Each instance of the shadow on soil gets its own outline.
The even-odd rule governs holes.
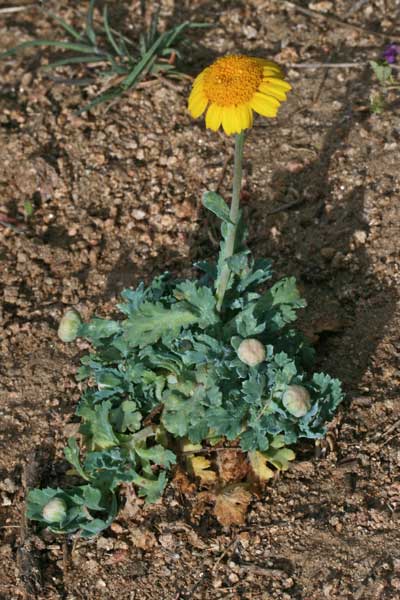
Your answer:
[[[294,191],[296,211],[289,209],[291,222],[295,221],[299,235],[291,252],[301,251],[299,284],[304,284],[309,307],[306,312],[311,316],[314,311],[329,320],[342,321],[343,326],[338,326],[339,332],[322,331],[316,353],[330,359],[321,358],[318,362],[332,374],[341,378],[348,392],[355,394],[360,393],[360,385],[371,358],[391,321],[398,297],[394,289],[386,286],[374,276],[367,250],[362,239],[368,235],[365,201],[365,187],[357,184],[343,199],[340,204],[332,199],[332,189],[329,178],[332,159],[337,151],[350,144],[350,137],[353,129],[361,124],[368,130],[369,110],[356,111],[357,106],[369,106],[370,69],[366,68],[358,80],[348,82],[345,97],[339,98],[343,108],[327,131],[319,157],[295,174],[288,171],[279,171],[274,174],[272,187],[280,190],[274,199],[274,206],[286,205],[288,191]],[[320,249],[327,249],[325,258],[321,260]],[[339,298],[340,302],[331,301],[333,297]]]

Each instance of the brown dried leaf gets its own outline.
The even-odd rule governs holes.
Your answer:
[[[191,514],[193,518],[197,518],[202,516],[205,512],[209,510],[211,506],[215,503],[215,494],[211,491],[206,490],[196,494],[193,501]]]
[[[119,516],[122,519],[130,520],[138,514],[142,509],[145,500],[139,498],[136,493],[134,487],[128,483],[121,486],[121,491],[125,498],[125,504],[122,510],[120,511]]]
[[[189,544],[195,548],[202,550],[204,550],[207,548],[207,544],[200,538],[194,530],[191,530],[187,532],[187,539]]]
[[[148,551],[158,544],[155,535],[150,531],[144,528],[135,527],[130,530],[130,538],[134,546],[143,550]]]
[[[247,511],[247,509],[252,497],[251,493],[247,490],[245,485],[236,484],[223,488],[217,495],[214,509],[214,513],[218,520],[223,526],[236,525],[240,525],[244,523]]]
[[[226,451],[217,452],[217,462],[219,475],[222,481],[227,483],[238,482],[245,478],[248,473],[249,465],[245,454],[240,450],[227,449]]]
[[[178,466],[175,471],[172,481],[172,483],[180,493],[187,496],[192,495],[196,489],[196,485],[190,481],[187,475],[182,468]]]

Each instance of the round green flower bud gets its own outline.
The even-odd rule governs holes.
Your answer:
[[[283,395],[282,400],[284,406],[290,414],[298,418],[302,417],[310,410],[311,406],[311,398],[309,393],[307,389],[300,385],[289,385],[287,389]]]
[[[79,327],[81,323],[81,319],[79,313],[74,309],[70,309],[65,312],[62,318],[59,325],[58,331],[58,335],[61,340],[66,343],[74,341],[76,339]]]
[[[43,509],[42,513],[44,520],[50,523],[61,522],[66,517],[67,511],[67,506],[64,500],[60,498],[55,497],[46,504]]]
[[[256,339],[252,338],[249,338],[242,341],[237,349],[237,353],[240,360],[247,365],[252,367],[256,366],[264,361],[266,354],[264,345]]]

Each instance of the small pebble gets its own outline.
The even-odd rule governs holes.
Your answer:
[[[131,214],[134,219],[138,221],[142,220],[146,218],[146,214],[143,210],[139,209],[136,209],[132,210]]]
[[[243,28],[243,32],[246,38],[250,40],[253,40],[257,38],[258,37],[258,33],[255,27],[248,25],[250,26],[244,26]]]
[[[239,576],[235,573],[230,573],[228,577],[229,581],[234,584],[238,582],[239,580]]]
[[[353,237],[354,242],[356,246],[360,246],[365,244],[367,239],[367,233],[364,231],[362,230],[358,230],[354,232]]]

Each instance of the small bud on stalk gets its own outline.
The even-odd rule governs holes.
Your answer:
[[[56,497],[49,501],[44,507],[42,513],[43,517],[47,522],[52,523],[59,522],[63,521],[67,513],[67,506],[64,500]]]
[[[78,336],[78,330],[81,323],[81,319],[79,313],[74,309],[70,309],[65,312],[62,318],[59,325],[58,332],[58,336],[62,341],[67,343],[75,340]]]
[[[287,389],[282,398],[283,405],[287,409],[289,413],[298,418],[302,417],[310,410],[311,406],[311,398],[309,393],[307,389],[300,385],[290,385]]]
[[[256,366],[264,361],[266,354],[264,345],[256,339],[250,338],[242,341],[239,346],[237,352],[239,359],[244,363],[252,367]]]

